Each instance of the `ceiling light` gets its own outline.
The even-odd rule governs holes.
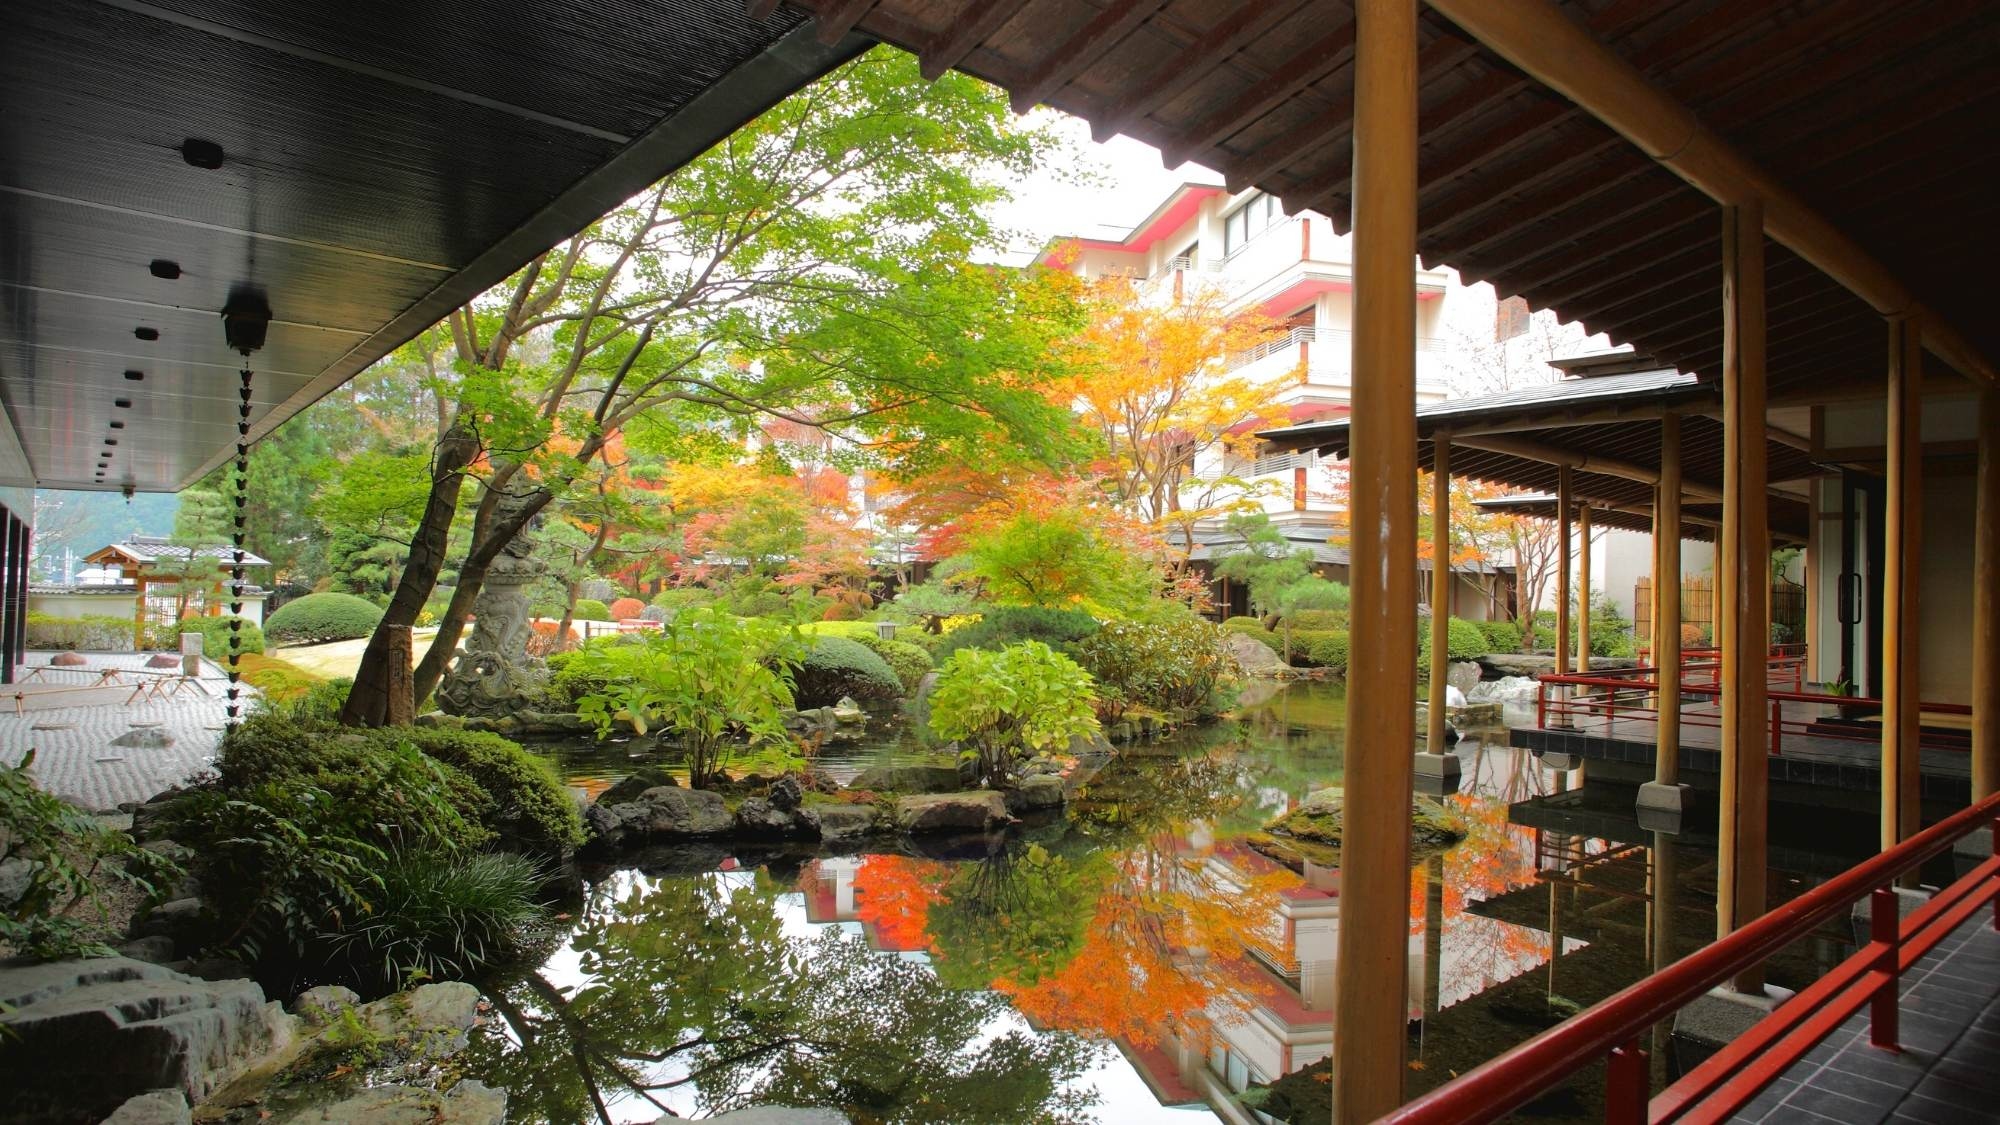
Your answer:
[[[124,379],[131,381],[141,381],[144,377],[144,373],[137,370],[126,370],[124,373]]]
[[[124,421],[114,420],[109,422],[109,427],[112,429],[122,429],[126,427]]]
[[[160,334],[157,329],[149,327],[139,327],[134,329],[134,334],[137,339],[144,341],[158,341]]]
[[[114,406],[118,408],[130,408],[132,405],[132,400],[124,398],[119,398],[114,400]]]
[[[154,259],[149,264],[149,271],[153,277],[168,280],[175,280],[181,276],[181,269],[177,262],[165,259]]]
[[[211,170],[219,168],[224,160],[224,151],[220,145],[211,141],[195,138],[186,138],[180,146],[180,151],[185,162],[194,167]]]
[[[114,438],[107,438],[103,439],[106,446],[118,446],[118,439]]]

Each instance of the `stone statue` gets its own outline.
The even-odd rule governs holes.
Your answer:
[[[528,587],[542,572],[543,566],[531,556],[536,544],[525,532],[516,535],[492,562],[473,607],[474,629],[435,693],[439,708],[448,713],[474,718],[497,719],[514,716],[535,707],[543,695],[547,679],[546,665],[526,651],[531,632]]]

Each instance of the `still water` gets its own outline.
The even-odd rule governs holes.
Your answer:
[[[656,849],[586,872],[584,894],[550,928],[539,963],[488,982],[494,1018],[469,1053],[472,1074],[512,1092],[512,1121],[626,1123],[711,1115],[750,1104],[839,1105],[858,1122],[1324,1122],[1339,872],[1286,869],[1249,846],[1257,830],[1312,789],[1341,783],[1345,706],[1339,685],[1296,684],[1222,722],[1081,765],[1069,815],[996,837],[917,846],[890,840],[863,854],[701,845]],[[1632,789],[1595,784],[1509,748],[1502,729],[1473,733],[1459,748],[1466,775],[1454,802],[1472,827],[1468,840],[1411,871],[1408,1084],[1412,1094],[1441,1083],[1702,944],[1714,933],[1714,832],[1697,812],[1680,837],[1654,836],[1631,819]],[[1821,815],[1774,842],[1773,900],[1787,898],[1869,853],[1873,826]],[[636,764],[622,745],[551,750],[575,783],[598,789]],[[1773,963],[1774,983],[1806,979],[1849,952],[1849,934],[1830,928]],[[837,776],[917,750],[907,723],[885,722],[863,746],[821,760]],[[1534,1108],[1536,1120],[1581,1120],[1598,1110],[1601,1075],[1587,1073]],[[1661,1079],[1670,1051],[1653,1051]]]

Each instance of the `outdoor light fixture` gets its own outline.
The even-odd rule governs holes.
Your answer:
[[[154,259],[149,264],[149,271],[153,277],[168,280],[175,280],[181,276],[181,269],[177,262],[165,259]]]
[[[233,290],[221,313],[224,321],[225,335],[229,348],[247,356],[264,345],[271,314],[270,306],[261,289],[247,286],[239,286]]]
[[[127,369],[123,374],[126,380],[133,381],[141,381],[144,377],[143,371]]]
[[[186,138],[180,146],[180,151],[185,162],[194,167],[211,170],[220,168],[224,160],[224,151],[220,145],[214,142],[195,138]]]
[[[138,327],[134,329],[134,334],[137,339],[150,342],[159,340],[160,334],[157,329],[149,327]]]

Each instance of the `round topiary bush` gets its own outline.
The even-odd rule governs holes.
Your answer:
[[[690,586],[664,589],[654,596],[651,601],[652,606],[673,610],[694,606],[710,604],[717,599],[713,591],[703,587]]]
[[[961,648],[975,648],[995,651],[1026,640],[1039,641],[1058,651],[1067,653],[1074,643],[1096,632],[1100,625],[1090,614],[1076,610],[1010,606],[985,611],[979,620],[948,632],[936,653],[940,663]]]
[[[574,604],[572,619],[576,621],[609,621],[613,620],[609,607],[601,600],[580,597]]]
[[[796,708],[805,709],[834,705],[844,696],[860,702],[887,701],[900,697],[903,691],[901,682],[889,664],[859,641],[838,636],[821,636],[816,639],[794,676],[794,699]]]
[[[383,609],[364,599],[350,594],[329,592],[309,595],[284,604],[266,620],[264,632],[271,640],[281,643],[310,644],[367,637],[372,633],[383,615]]]
[[[623,597],[610,602],[609,609],[611,619],[620,621],[640,618],[647,607],[640,599],[631,597]]]
[[[934,668],[934,662],[928,650],[911,642],[884,638],[872,635],[858,635],[852,638],[883,659],[895,674],[902,685],[905,695],[914,693],[921,678]]]
[[[169,632],[176,633],[200,633],[203,637],[203,656],[212,661],[221,662],[228,660],[231,622],[240,620],[239,636],[240,652],[247,654],[259,654],[265,651],[265,635],[255,622],[230,616],[185,617]]]

